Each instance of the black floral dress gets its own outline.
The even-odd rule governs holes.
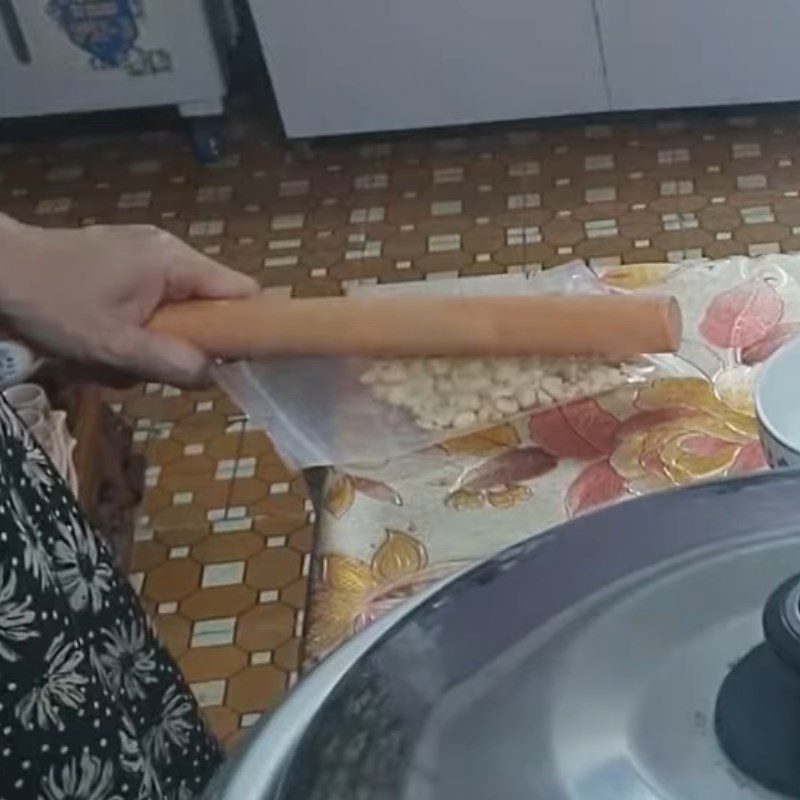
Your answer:
[[[12,410],[0,399],[0,800],[35,798],[42,800],[187,800],[199,794],[222,758],[218,746],[202,724],[196,704],[178,669],[160,643],[128,582],[112,565],[111,554],[90,528],[68,489]]]

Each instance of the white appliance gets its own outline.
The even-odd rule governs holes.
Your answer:
[[[224,44],[219,38],[232,35],[233,16],[227,0],[87,0],[0,0],[0,118],[177,104],[181,114],[194,120],[194,135],[201,156],[214,157],[216,131],[212,118],[222,113],[226,85],[220,51]]]
[[[796,66],[795,45],[800,37],[800,4],[793,0],[569,0],[349,0],[249,0],[288,136],[306,137],[634,109],[743,104],[800,99],[800,80]]]

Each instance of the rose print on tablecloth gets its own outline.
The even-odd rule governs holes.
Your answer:
[[[796,337],[800,332],[800,323],[794,322],[785,322],[776,326],[760,340],[752,345],[743,349],[741,353],[741,362],[746,365],[755,365],[766,360],[781,347]]]
[[[639,391],[634,404],[643,416],[635,415],[621,424],[616,447],[609,460],[614,469],[624,480],[629,491],[639,494],[705,479],[717,478],[766,466],[758,438],[755,417],[752,407],[745,413],[728,405],[719,398],[710,384],[700,379],[673,379],[659,381]]]
[[[603,460],[595,463],[583,470],[578,478],[568,488],[565,495],[565,509],[567,516],[572,517],[592,508],[601,506],[624,497],[627,493],[625,482],[612,466],[608,460]]]
[[[462,473],[448,499],[448,504],[457,510],[481,508],[486,502],[497,508],[510,508],[530,498],[533,493],[530,487],[523,484],[554,470],[559,460],[543,449],[535,446],[524,446],[508,450],[469,467]]]
[[[722,367],[711,378],[716,396],[725,405],[749,416],[753,414],[752,403],[755,368],[800,333],[800,323],[785,320],[786,306],[784,299],[772,284],[779,285],[778,275],[765,274],[748,279],[729,290],[716,295],[709,304],[697,329],[707,343],[721,350]],[[779,272],[786,279],[785,273]]]
[[[529,422],[531,439],[557,459],[574,459],[592,462],[566,490],[565,499],[565,509],[570,516],[617,499],[627,491],[623,480],[610,465],[609,458],[614,451],[621,424],[619,419],[599,405],[596,400],[589,398],[531,415]]]
[[[556,457],[591,461],[565,491],[565,510],[569,517],[630,495],[641,494],[695,481],[751,471],[767,466],[757,436],[756,422],[752,407],[745,412],[726,404],[709,383],[701,379],[662,379],[637,391],[633,401],[634,413],[625,419],[619,419],[604,409],[594,400],[586,400],[555,410],[533,415],[530,419],[531,437],[542,447]]]
[[[755,279],[743,283],[716,296],[709,305],[699,327],[699,332],[710,343],[720,348],[732,348],[741,350],[752,347],[771,335],[782,319],[784,308],[784,303],[780,295],[763,280]]]
[[[459,511],[487,507],[510,508],[534,496],[536,479],[556,468],[559,461],[567,459],[591,462],[565,491],[564,504],[568,517],[623,497],[706,478],[713,478],[764,466],[763,454],[757,441],[752,401],[752,368],[800,331],[800,323],[784,321],[785,303],[769,276],[754,274],[717,294],[689,325],[688,336],[708,351],[699,369],[709,370],[716,351],[719,365],[710,381],[688,378],[659,380],[635,392],[633,416],[621,420],[592,398],[535,413],[530,418],[531,443],[497,443],[480,439],[480,434],[462,439],[480,441],[488,451],[501,451],[468,468],[447,498],[448,506]],[[604,269],[598,275],[608,285],[622,291],[665,286],[686,267],[682,265],[646,264]]]
[[[513,425],[505,424],[449,440],[441,444],[441,450],[449,456],[459,458],[474,456],[484,459],[466,468],[445,499],[446,506],[457,511],[477,510],[488,505],[495,508],[509,509],[531,498],[534,492],[525,483],[555,468],[557,461],[549,454],[539,448],[522,446],[518,432]]]
[[[715,296],[698,317],[694,316],[689,296],[681,296],[686,290],[681,277],[704,268],[704,264],[637,264],[593,269],[603,283],[621,292],[652,291],[673,291],[683,303],[685,327],[682,354],[691,346],[696,337],[722,352],[728,366],[739,364],[752,365],[763,362],[777,349],[800,333],[800,321],[785,318],[787,310],[784,295],[787,286],[794,285],[799,275],[790,271],[788,261],[776,262],[775,258],[755,259],[733,258],[730,263],[706,264],[707,268],[715,271],[729,283],[729,287]],[[696,366],[702,369],[708,366],[704,357]]]
[[[532,440],[556,457],[586,460],[608,455],[612,452],[619,421],[616,417],[601,407],[596,400],[588,398],[562,406],[535,413],[530,417],[529,426]]]
[[[592,399],[517,417],[512,422],[447,440],[419,454],[418,461],[362,472],[376,483],[358,487],[350,475],[337,474],[329,479],[328,510],[320,517],[322,545],[309,620],[311,656],[318,658],[386,609],[436,580],[513,542],[557,525],[565,519],[609,503],[698,480],[719,478],[767,467],[758,441],[751,386],[763,360],[800,333],[800,257],[772,256],[761,259],[737,258],[681,264],[621,265],[593,270],[609,290],[620,292],[663,292],[676,295],[684,315],[684,335],[674,374],[662,374],[646,385],[625,387]],[[396,530],[400,513],[435,536],[436,551],[429,553],[415,533]],[[658,362],[668,370],[673,362],[667,357]],[[354,525],[367,527],[352,537]]]

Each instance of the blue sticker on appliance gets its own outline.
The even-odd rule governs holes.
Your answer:
[[[129,0],[50,0],[46,9],[50,15],[66,33],[71,42],[105,65],[112,67],[121,67],[139,36],[139,27]]]
[[[172,71],[172,60],[169,52],[163,49],[147,50],[136,45],[140,33],[139,20],[144,16],[141,0],[48,0],[47,12],[67,35],[70,41],[90,56],[90,65],[94,70],[123,69],[130,75],[137,76]]]

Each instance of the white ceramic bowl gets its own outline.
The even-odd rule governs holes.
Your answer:
[[[755,391],[755,404],[761,439],[768,462],[775,468],[800,466],[800,338],[779,349],[764,365],[756,382]]]

